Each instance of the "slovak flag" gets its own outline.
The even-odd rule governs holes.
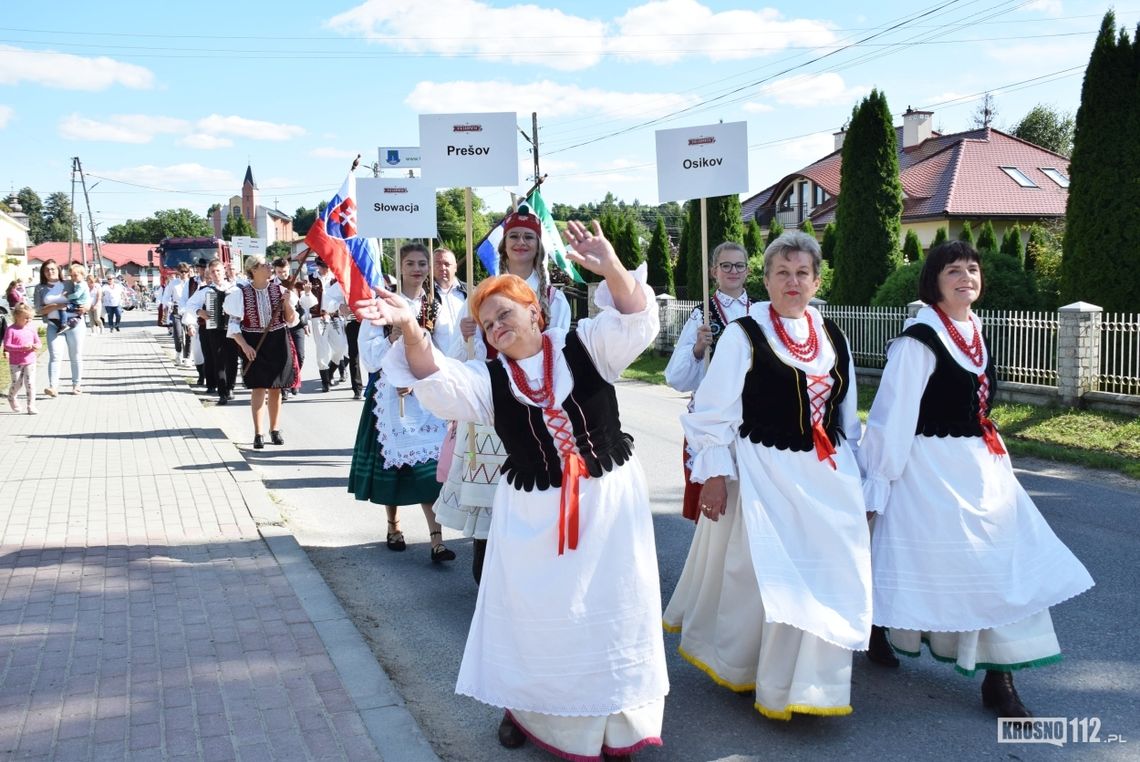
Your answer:
[[[305,242],[329,267],[344,291],[350,305],[373,296],[373,288],[383,286],[382,267],[379,252],[373,239],[357,236],[356,178],[350,171],[340,189],[306,234]]]

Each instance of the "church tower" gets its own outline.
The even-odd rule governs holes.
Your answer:
[[[242,194],[241,211],[243,218],[253,223],[255,219],[255,215],[257,207],[257,186],[253,178],[251,166],[247,165],[247,169],[243,183],[242,190]]]

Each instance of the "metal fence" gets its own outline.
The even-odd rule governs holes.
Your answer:
[[[1132,313],[1104,313],[1101,322],[1101,352],[1099,373],[1097,377],[1097,387],[1099,391],[1140,396],[1140,315]]]
[[[1060,320],[1057,312],[1003,310],[979,310],[978,315],[984,325],[988,341],[997,361],[997,372],[1000,381],[1043,386],[1058,387],[1058,339]],[[857,367],[880,369],[886,365],[886,343],[901,332],[908,316],[907,307],[857,307],[822,304],[818,307],[823,315],[835,321],[848,337]],[[1099,374],[1096,378],[1096,390],[1129,395],[1140,395],[1140,314],[1105,313],[1101,321]],[[656,348],[663,352],[671,351],[693,309],[699,305],[697,301],[667,300],[661,305],[661,330]]]

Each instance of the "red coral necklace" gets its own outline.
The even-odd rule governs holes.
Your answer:
[[[549,336],[544,334],[542,338],[542,351],[543,359],[542,368],[543,378],[538,388],[532,388],[526,375],[516,361],[511,358],[507,357],[507,364],[516,386],[525,396],[537,405],[544,407],[550,407],[554,404],[553,385],[553,357],[552,344]]]
[[[954,343],[970,360],[978,368],[983,367],[984,351],[979,328],[972,316],[967,316],[974,329],[972,341],[968,344],[952,320],[936,303],[933,307]]]
[[[770,318],[778,338],[790,355],[794,358],[804,362],[810,362],[816,359],[819,353],[819,345],[818,336],[813,322],[810,316],[805,313],[808,324],[809,333],[806,341],[801,343],[795,342],[784,328],[780,316],[770,304],[769,309]]]

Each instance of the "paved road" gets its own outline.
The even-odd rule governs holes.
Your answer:
[[[945,758],[1026,759],[1079,756],[1092,759],[1136,758],[1140,737],[1140,602],[1135,590],[1135,570],[1140,559],[1140,486],[1131,481],[1046,464],[1021,462],[1020,477],[1057,533],[1085,562],[1098,584],[1092,591],[1054,609],[1054,622],[1067,657],[1061,666],[1018,674],[1018,686],[1026,704],[1040,716],[1098,717],[1102,740],[1119,733],[1131,743],[1054,747],[997,744],[995,720],[979,705],[980,678],[967,679],[928,659],[907,660],[898,672],[879,671],[857,656],[853,682],[854,716],[836,719],[797,717],[789,724],[765,720],[752,709],[751,700],[722,690],[675,654],[679,636],[666,635],[671,683],[664,728],[665,747],[640,753],[642,761],[848,758],[909,759],[922,756]],[[470,575],[470,542],[444,536],[460,556],[450,566],[429,564],[427,530],[417,508],[401,509],[409,547],[402,555],[385,550],[383,509],[355,502],[344,488],[361,403],[353,402],[345,386],[321,395],[312,367],[306,369],[305,394],[285,406],[286,447],[253,452],[245,393],[224,410],[225,430],[280,501],[286,521],[360,629],[443,760],[549,760],[531,746],[506,755],[494,740],[499,711],[453,694],[453,687],[476,594]],[[663,594],[667,601],[683,566],[693,527],[679,516],[681,484],[677,453],[683,397],[661,387],[625,383],[618,385],[625,427],[635,436],[637,452],[651,485]]]

